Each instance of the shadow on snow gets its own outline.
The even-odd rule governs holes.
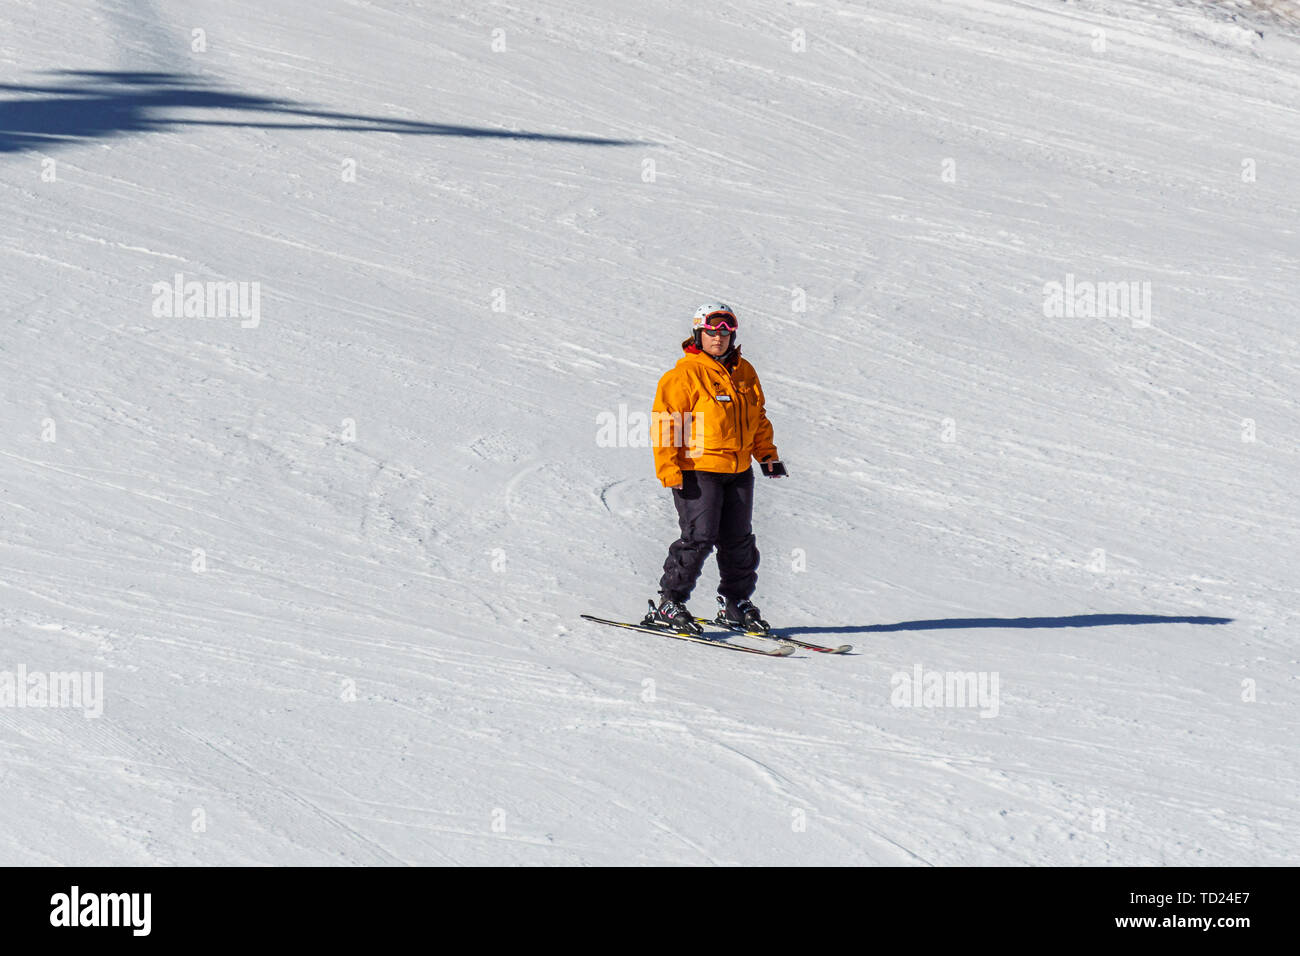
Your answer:
[[[1230,623],[1232,618],[1200,616],[1176,616],[1111,613],[1051,617],[989,618],[957,618],[910,621],[886,624],[827,627],[782,627],[773,629],[773,635],[792,636],[803,634],[845,634],[923,630],[988,628],[1053,628],[1180,623],[1204,625],[1216,625]]]
[[[23,94],[19,98],[0,99],[0,153],[46,150],[87,141],[194,126],[222,126],[258,129],[290,129],[396,133],[408,135],[478,137],[608,146],[636,145],[638,141],[556,133],[531,132],[422,122],[317,109],[311,104],[222,90],[199,77],[176,73],[84,71],[49,71],[56,79],[49,85],[0,84],[0,91]],[[256,117],[201,118],[194,113],[201,111],[258,113]]]

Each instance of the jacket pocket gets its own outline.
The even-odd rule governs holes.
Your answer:
[[[761,394],[756,386],[747,382],[737,385],[737,392],[739,399],[738,420],[741,432],[741,448],[752,449],[755,438],[762,404]]]
[[[740,411],[731,397],[722,393],[707,392],[701,395],[695,406],[698,441],[702,451],[739,451],[741,435],[736,424]]]

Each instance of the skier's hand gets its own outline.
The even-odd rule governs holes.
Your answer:
[[[684,485],[680,482],[676,484],[669,486],[670,490],[681,491]]]
[[[760,467],[764,475],[770,478],[783,477],[787,476],[787,472],[783,463],[777,458],[770,457],[765,459],[760,463]]]

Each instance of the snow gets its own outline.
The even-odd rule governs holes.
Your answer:
[[[1296,862],[1298,435],[1295,261],[1300,250],[1300,43],[1282,8],[1163,0],[995,0],[605,4],[115,0],[92,7],[7,4],[0,11],[0,274],[7,333],[0,342],[0,672],[102,674],[104,711],[0,702],[0,864],[1280,864]],[[578,613],[637,618],[654,589],[676,522],[645,448],[598,444],[599,416],[647,408],[696,305],[716,297],[735,306],[791,478],[758,486],[759,607],[794,637],[856,646],[854,655],[761,659],[589,624]],[[258,318],[156,315],[154,285],[256,282]],[[1151,315],[1046,316],[1048,283],[1135,283]],[[897,706],[917,671],[996,678],[997,706]],[[711,561],[691,606],[711,612],[716,573]]]

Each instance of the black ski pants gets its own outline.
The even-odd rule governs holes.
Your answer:
[[[682,535],[670,546],[660,584],[661,595],[683,603],[688,599],[697,581],[705,561],[716,545],[720,576],[719,593],[733,601],[750,598],[756,586],[759,554],[752,528],[754,473],[752,468],[736,474],[687,470],[683,472],[683,487],[672,492]]]

